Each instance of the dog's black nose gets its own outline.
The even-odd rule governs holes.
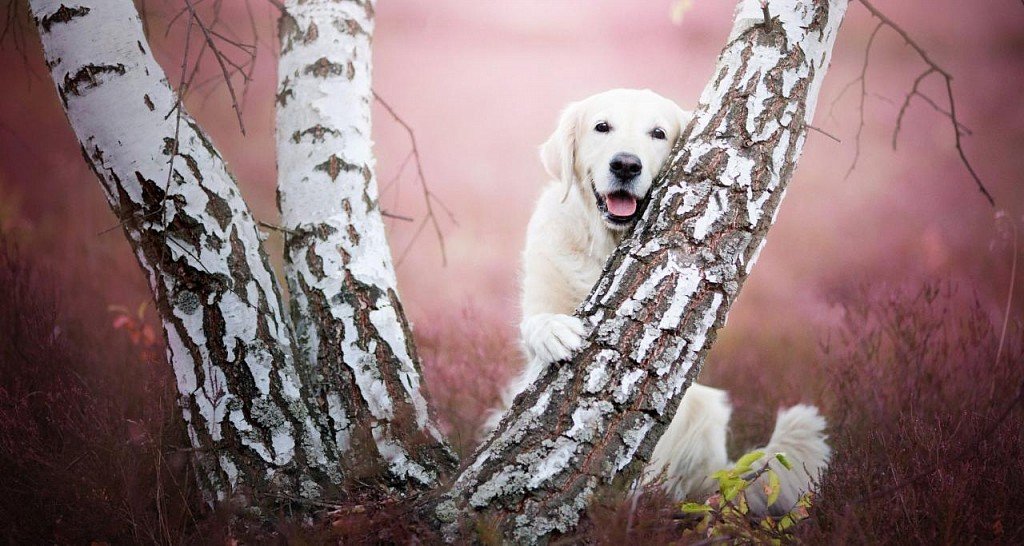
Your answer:
[[[610,164],[610,169],[613,174],[621,180],[627,180],[631,179],[640,173],[642,169],[642,163],[639,157],[633,154],[627,153],[619,153],[612,157]]]

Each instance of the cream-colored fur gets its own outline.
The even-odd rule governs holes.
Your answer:
[[[610,214],[607,204],[611,194],[628,194],[641,203],[647,197],[653,180],[667,160],[671,147],[692,115],[672,102],[648,90],[611,90],[569,105],[563,112],[555,132],[541,148],[541,160],[553,180],[541,193],[528,228],[523,260],[521,340],[528,357],[528,366],[506,391],[502,407],[493,412],[483,431],[492,430],[515,396],[529,386],[549,364],[570,358],[586,336],[584,324],[572,314],[596,283],[607,260],[636,216],[625,219]],[[663,480],[668,491],[677,498],[692,498],[712,491],[711,474],[727,465],[726,435],[732,410],[724,391],[695,384],[688,389],[674,417],[654,450],[645,480]],[[824,467],[828,449],[818,422],[791,430],[777,429],[771,443],[814,458],[807,462],[795,462],[815,471],[793,476],[785,485],[788,493],[807,489],[811,477]],[[642,169],[627,181],[613,174],[608,165],[623,153],[639,161]]]

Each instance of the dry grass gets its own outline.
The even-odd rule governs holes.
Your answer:
[[[131,336],[112,327],[116,316],[107,312],[105,302],[93,301],[84,308],[71,308],[4,240],[0,243],[0,354],[0,475],[4,476],[0,493],[0,537],[11,543],[88,543],[93,540],[119,542],[179,542],[196,524],[197,497],[191,477],[191,464],[183,425],[174,401],[173,378],[168,365],[152,356],[164,353],[132,342]],[[76,300],[89,302],[88,294]]]
[[[835,456],[804,536],[809,543],[827,542],[853,544],[906,543],[930,544],[1019,543],[1024,539],[1024,514],[1016,497],[1024,484],[1024,467],[1019,460],[1024,448],[1024,408],[1020,407],[1024,376],[1024,330],[1019,322],[1009,330],[1000,361],[996,360],[1001,333],[981,304],[949,284],[928,284],[913,292],[881,291],[845,303],[846,324],[824,350],[831,395],[828,406]]]

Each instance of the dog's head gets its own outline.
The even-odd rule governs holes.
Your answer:
[[[662,168],[675,141],[693,114],[683,110],[673,102],[649,90],[616,89],[598,94],[571,104],[563,111],[557,129],[541,147],[541,158],[548,173],[569,186],[566,190],[579,189],[586,202],[592,202],[609,228],[620,231],[632,224],[638,216],[641,204],[648,194],[654,178]]]

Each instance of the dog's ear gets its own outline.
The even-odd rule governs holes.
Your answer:
[[[679,125],[679,135],[682,135],[686,128],[686,127],[694,117],[694,113],[692,111],[684,110],[681,108],[677,107],[677,118]]]
[[[575,175],[575,162],[577,138],[580,114],[579,103],[570,103],[562,112],[557,126],[554,132],[540,148],[541,161],[549,175],[567,184],[567,191],[574,181]]]

